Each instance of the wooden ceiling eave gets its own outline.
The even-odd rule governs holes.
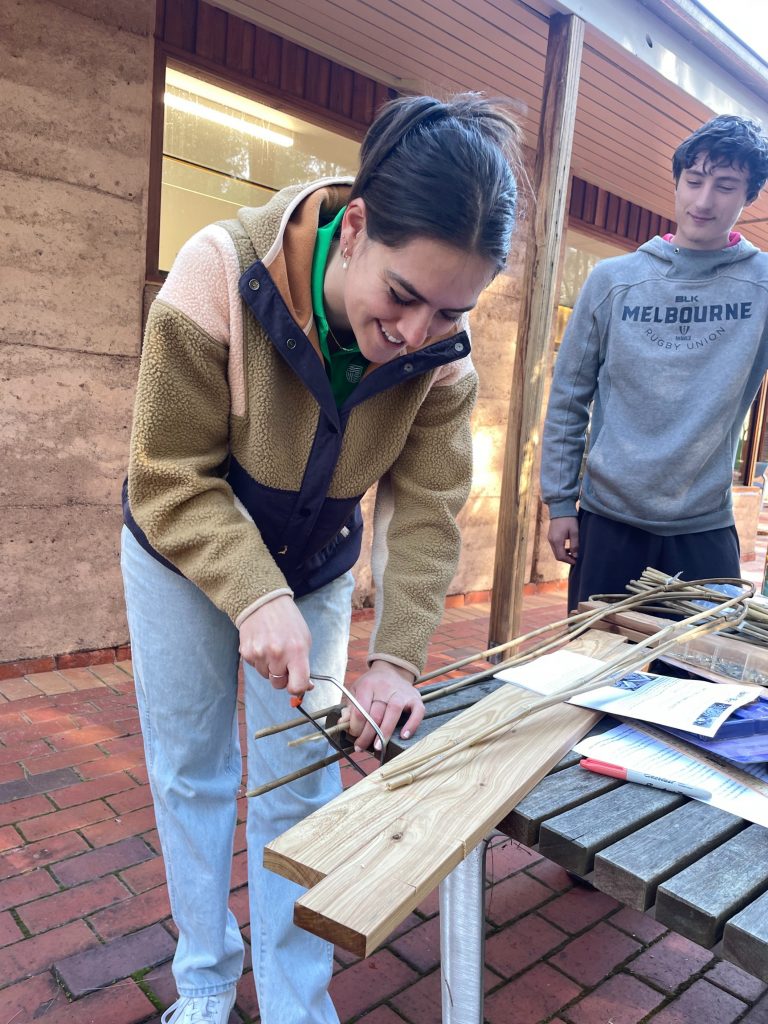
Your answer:
[[[419,20],[410,12],[391,4],[383,4],[377,9],[365,7],[366,17],[361,17],[355,4],[345,5],[344,13],[328,0],[302,5],[300,12],[296,7],[278,5],[268,0],[259,0],[258,7],[272,21],[280,18],[289,34],[310,34],[318,47],[345,51],[372,68],[378,68],[387,81],[413,79],[415,68],[429,81],[439,83],[447,80],[459,89],[469,75],[482,88],[492,90],[506,80],[508,94],[514,83],[514,70],[530,64],[533,77],[540,83],[543,75],[543,53],[526,46],[520,46],[513,66],[509,60],[509,51],[494,41],[477,35],[461,40],[436,24]],[[461,49],[455,61],[446,61],[446,54],[456,54]],[[397,7],[395,16],[389,18],[385,11]],[[384,54],[387,58],[386,68],[381,67]],[[472,38],[479,40],[477,47],[471,43]],[[539,45],[545,47],[545,41],[539,38]]]
[[[365,68],[379,80],[402,90],[425,88],[440,95],[470,89],[508,98],[515,108],[528,145],[535,146],[541,107],[548,18],[557,5],[549,0],[381,0],[375,4],[358,0],[308,0],[287,5],[275,0],[212,0],[212,2],[351,67]],[[573,150],[573,171],[581,178],[670,219],[674,215],[670,168],[672,152],[682,137],[711,115],[710,109],[623,48],[587,24]],[[743,219],[760,221],[748,227],[749,238],[759,245],[768,245],[768,199],[759,199]]]

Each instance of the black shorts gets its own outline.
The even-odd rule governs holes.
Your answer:
[[[734,526],[696,533],[662,536],[583,510],[579,510],[579,544],[577,562],[571,569],[568,586],[568,608],[573,611],[580,602],[595,594],[624,594],[628,581],[639,578],[645,568],[652,567],[673,576],[679,573],[688,580],[718,577],[740,577],[740,553],[738,535]]]

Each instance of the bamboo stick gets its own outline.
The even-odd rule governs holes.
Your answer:
[[[478,653],[461,659],[419,677],[414,685],[418,686],[432,679],[449,674],[473,662],[485,660],[502,652],[521,645],[544,634],[557,631],[559,637],[545,643],[549,646],[538,646],[512,659],[505,660],[490,668],[442,689],[441,696],[486,678],[505,668],[540,655],[558,644],[566,636],[570,639],[577,637],[606,615],[605,610],[589,611],[566,617]],[[253,739],[259,739],[306,724],[306,718],[299,717],[256,731]],[[642,596],[630,595],[611,605],[610,611],[625,610],[642,603]],[[337,704],[314,713],[310,716],[315,719],[322,718],[333,712],[342,710],[343,705]]]
[[[538,628],[525,635],[476,655],[470,656],[418,679],[417,685],[423,681],[501,652],[548,632],[558,631],[558,635],[531,648],[525,652],[472,675],[424,694],[422,699],[425,704],[489,678],[503,669],[517,666],[538,657],[561,644],[564,636],[573,639],[585,632],[606,616],[605,608],[573,615]],[[611,613],[627,610],[647,600],[647,591],[632,594],[609,606]],[[702,589],[684,581],[674,581],[683,595],[702,600]],[[288,746],[297,747],[309,742],[317,742],[323,739],[322,735],[313,733],[288,742]],[[661,581],[655,587],[656,592],[663,590],[657,596],[662,597],[664,592],[669,593],[669,578],[658,572]],[[346,730],[345,724],[338,724],[325,730],[328,736],[334,736]],[[678,603],[680,596],[670,597],[668,601]],[[690,608],[694,614],[701,610],[692,604]],[[722,599],[723,595],[712,592],[714,596]]]
[[[746,613],[743,595],[721,602],[717,608],[708,608],[680,622],[676,622],[634,646],[629,653],[619,655],[594,672],[583,677],[565,691],[533,702],[512,716],[457,744],[416,756],[403,755],[391,769],[384,767],[379,774],[388,789],[394,789],[411,783],[425,771],[438,765],[448,757],[476,744],[490,740],[500,731],[542,710],[603,685],[620,670],[624,672],[640,667],[647,659],[648,652],[657,657],[683,640],[720,630],[724,623],[717,619],[718,614],[737,605],[743,605],[736,621],[742,621]]]
[[[245,797],[254,797],[262,795],[275,789],[281,786],[297,780],[305,776],[330,765],[343,758],[345,754],[341,752],[335,752],[335,753],[321,760],[306,766],[288,775],[284,776],[251,790],[246,792]]]
[[[305,717],[301,716],[294,719],[288,720],[256,731],[253,736],[254,739],[261,739],[306,724],[307,720]],[[329,714],[339,709],[341,705],[338,704],[310,713],[310,717],[316,720],[325,717]]]
[[[652,649],[655,655],[662,653],[662,647],[650,648],[651,644],[692,622],[714,615],[713,624],[699,632],[676,635],[663,646],[665,652],[681,642],[706,633],[728,629],[722,621],[716,621],[716,616],[733,607],[746,602],[754,593],[754,586],[746,581],[717,579],[698,581],[682,581],[649,568],[645,573],[654,573],[660,582],[650,590],[632,593],[617,600],[618,595],[603,595],[613,602],[600,609],[586,611],[544,626],[479,654],[468,657],[421,677],[417,683],[455,670],[467,664],[518,646],[543,634],[555,632],[555,637],[544,640],[528,650],[472,675],[445,686],[429,687],[424,696],[425,703],[484,680],[504,669],[525,663],[581,635],[608,615],[646,605],[649,597],[662,602],[667,608],[688,600],[709,600],[715,605],[679,622],[674,622],[645,641],[634,646],[632,651]],[[750,592],[723,601],[724,594],[706,589],[706,584],[724,582],[738,585]],[[256,738],[277,733],[305,723],[305,719],[299,718],[256,732]],[[403,761],[409,754],[399,756],[396,771],[383,768],[380,777],[385,778],[408,770]],[[246,795],[259,795],[300,776],[290,775]],[[313,717],[318,719],[343,708],[340,704],[315,713]],[[307,774],[324,766],[324,762],[317,762],[301,772]],[[558,693],[556,702],[569,699],[574,693]],[[746,614],[744,608],[733,625],[743,622]],[[430,757],[442,758],[445,753],[434,752]],[[335,734],[344,728],[336,726],[329,733]],[[291,741],[289,745],[299,745],[299,741]],[[604,685],[602,680],[594,685]]]

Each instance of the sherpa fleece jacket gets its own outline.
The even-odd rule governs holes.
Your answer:
[[[700,251],[681,248],[657,236],[633,253],[602,261],[594,268],[580,294],[566,330],[556,364],[543,437],[541,491],[552,518],[576,515],[577,496],[583,509],[662,535],[700,532],[732,525],[731,489],[733,460],[742,424],[768,364],[768,256],[743,238],[724,250]],[[593,399],[588,455],[580,489],[578,484],[591,403]]]
[[[467,497],[471,480],[470,415],[478,387],[467,332],[459,327],[415,353],[370,367],[342,407],[337,409],[319,347],[310,294],[310,270],[318,224],[330,221],[349,197],[349,181],[326,180],[280,191],[264,207],[240,209],[237,219],[204,228],[183,247],[149,314],[139,375],[124,510],[126,524],[143,547],[194,583],[239,626],[248,615],[277,596],[310,593],[348,570],[359,557],[362,532],[359,499],[378,480],[372,563],[376,592],[376,617],[369,655],[419,673],[458,559],[460,540],[455,518]]]

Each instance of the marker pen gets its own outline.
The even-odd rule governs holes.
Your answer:
[[[633,769],[627,768],[590,758],[583,758],[580,762],[581,767],[596,773],[656,788],[675,792],[688,797],[707,801],[712,795],[711,791],[675,780],[665,778],[652,774]]]

